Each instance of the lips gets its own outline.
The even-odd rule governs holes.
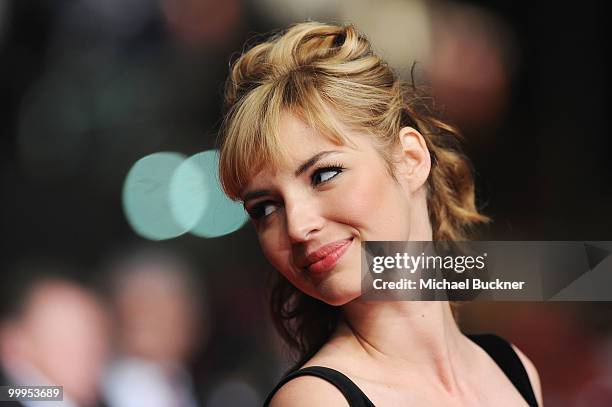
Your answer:
[[[347,239],[339,240],[335,242],[328,244],[320,248],[306,257],[307,263],[306,269],[312,273],[319,274],[332,270],[349,247],[352,242],[353,238],[349,238]]]

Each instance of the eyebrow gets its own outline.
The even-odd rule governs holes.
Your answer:
[[[295,177],[299,176],[306,171],[317,162],[321,159],[328,155],[341,152],[337,150],[330,150],[328,151],[323,151],[316,154],[301,164],[294,173]]]
[[[323,158],[329,155],[342,152],[338,150],[329,150],[327,151],[322,151],[314,155],[305,161],[295,170],[294,175],[296,177],[298,177]],[[271,190],[267,189],[263,189],[261,190],[257,190],[246,193],[243,199],[244,204],[245,203],[250,200],[271,194]]]
[[[243,201],[245,203],[250,200],[254,199],[271,194],[271,190],[266,189],[264,190],[257,190],[249,192],[244,196]]]

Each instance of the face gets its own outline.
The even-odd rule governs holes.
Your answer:
[[[361,290],[361,242],[369,240],[427,240],[422,230],[427,213],[423,194],[412,191],[409,186],[397,181],[391,176],[383,159],[366,136],[345,130],[355,146],[338,145],[316,132],[292,115],[284,113],[280,126],[280,132],[290,152],[288,164],[282,168],[265,168],[253,176],[242,192],[245,207],[253,220],[263,252],[273,266],[301,291],[332,305],[342,305],[359,297]]]
[[[152,262],[139,264],[123,281],[116,298],[116,304],[120,326],[120,344],[135,354],[160,363],[181,364],[190,354],[195,344],[197,317],[197,307],[186,282],[171,265],[156,264]]]
[[[36,368],[52,382],[63,385],[66,393],[77,402],[86,405],[92,405],[96,400],[101,376],[109,350],[109,334],[107,317],[100,305],[90,294],[77,287],[66,284],[58,283],[54,285],[43,285],[33,293],[23,325],[22,345],[28,347],[28,362]]]

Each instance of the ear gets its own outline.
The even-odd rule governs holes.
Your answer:
[[[431,157],[425,140],[421,133],[411,127],[404,127],[400,129],[398,136],[400,142],[397,148],[396,155],[396,175],[398,180],[409,192],[414,193],[426,183],[431,169]]]

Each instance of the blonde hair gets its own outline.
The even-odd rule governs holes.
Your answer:
[[[460,150],[458,130],[438,119],[430,106],[431,99],[413,85],[403,83],[388,65],[372,51],[370,42],[351,25],[344,26],[308,22],[295,25],[244,52],[233,64],[225,89],[225,116],[221,131],[220,176],[223,188],[230,198],[239,200],[241,191],[251,177],[264,166],[280,166],[288,155],[278,128],[282,112],[291,112],[315,130],[339,144],[351,144],[350,140],[338,127],[337,123],[370,135],[372,141],[391,169],[391,152],[398,142],[398,133],[402,127],[410,126],[422,132],[433,161],[427,185],[428,191],[427,202],[434,240],[466,240],[474,225],[489,220],[476,209],[474,185],[470,163]],[[272,293],[272,311],[282,336],[295,348],[299,349],[303,359],[325,340],[324,336],[308,331],[321,330],[326,332],[335,326],[335,320],[311,322],[310,328],[304,326],[307,314],[320,312],[325,305],[313,303],[281,277]]]

